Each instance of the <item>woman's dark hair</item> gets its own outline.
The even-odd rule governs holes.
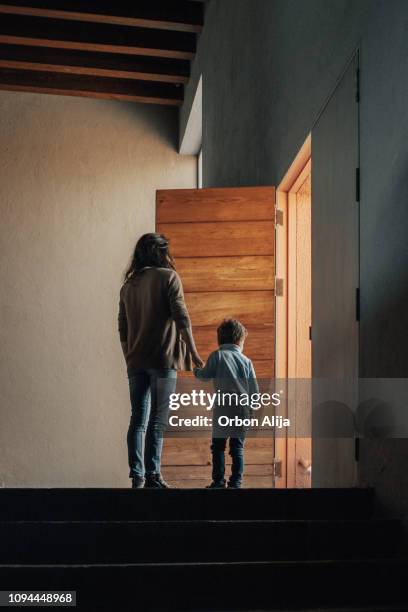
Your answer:
[[[143,235],[138,241],[135,247],[131,263],[125,274],[125,282],[131,278],[136,273],[145,267],[151,267],[175,269],[174,261],[169,251],[169,241],[164,235],[156,233],[149,233]]]
[[[246,329],[238,320],[232,319],[225,319],[218,328],[217,331],[218,341],[220,345],[225,344],[238,344],[245,339],[248,333]]]

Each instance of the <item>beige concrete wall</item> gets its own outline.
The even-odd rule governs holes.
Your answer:
[[[195,187],[196,163],[193,157],[182,158],[176,152],[177,111],[164,108],[40,95],[0,92],[0,103],[0,486],[107,486],[112,487],[129,486],[125,440],[129,413],[126,373],[117,333],[117,308],[121,277],[137,238],[143,233],[154,230],[155,192],[157,188]]]

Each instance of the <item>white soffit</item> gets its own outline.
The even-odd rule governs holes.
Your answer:
[[[202,77],[200,77],[188,120],[183,138],[180,147],[180,154],[185,155],[198,155],[201,149],[202,143]]]

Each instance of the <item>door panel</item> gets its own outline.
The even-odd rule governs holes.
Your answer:
[[[166,460],[165,474],[169,482],[177,483],[180,487],[205,487],[208,483],[210,468],[209,461],[208,444],[207,440],[196,439],[194,453],[191,452],[190,439],[166,440],[165,446]],[[260,438],[258,439],[247,439],[246,444],[246,450],[245,487],[263,488],[270,487],[273,480],[273,466],[270,459],[274,451],[274,442],[272,438]],[[226,457],[227,470],[231,464],[231,459],[227,452]],[[168,442],[172,442],[169,447]]]
[[[312,158],[313,162],[312,185],[312,321],[313,331],[312,354],[313,378],[354,379],[358,378],[358,324],[356,320],[356,289],[359,285],[359,208],[356,199],[356,169],[359,165],[358,126],[358,103],[356,99],[356,77],[359,57],[355,56],[312,132]],[[354,439],[326,439],[322,437],[313,440],[313,486],[349,486],[354,484]],[[343,397],[344,401],[349,402],[351,397]],[[313,401],[318,401],[314,390]]]
[[[275,355],[274,346],[274,324],[267,325],[246,325],[249,334],[245,343],[245,353],[252,361],[257,360],[273,360]],[[200,354],[208,355],[217,348],[217,335],[215,326],[209,326],[207,327],[195,327],[194,332],[195,341]]]
[[[208,453],[208,440],[200,439],[195,440],[195,452],[192,456],[190,449],[185,444],[186,439],[172,439],[173,443],[166,453],[166,462],[168,466],[179,467],[185,466],[184,470],[180,469],[180,473],[186,472],[189,467],[205,467],[209,458]],[[247,466],[263,466],[264,467],[259,469],[260,475],[267,473],[271,473],[270,455],[273,450],[273,438],[262,438],[258,439],[252,438],[246,441],[246,449],[250,454],[247,459]],[[231,457],[226,453],[226,464],[231,465]],[[251,470],[253,476],[257,475],[254,467]]]
[[[254,360],[253,363],[258,380],[259,379],[270,379],[274,377],[275,365],[275,360],[273,359],[271,360]],[[185,372],[179,372],[179,378],[190,378],[192,374]]]
[[[275,226],[273,221],[228,221],[218,222],[194,223],[194,233],[190,231],[192,223],[157,224],[157,231],[165,235],[172,235],[172,252],[175,257],[206,257],[210,254],[214,256],[259,255],[274,255],[274,242],[272,238]]]
[[[196,326],[212,325],[217,326],[225,318],[236,318],[248,325],[257,323],[261,321],[269,324],[274,324],[274,291],[253,291],[249,292],[243,291],[218,292],[212,291],[210,292],[186,293],[186,301],[192,320]]]
[[[189,190],[176,190],[158,191],[157,196],[157,219],[162,223],[213,221],[242,221],[271,220],[274,216],[274,188],[249,187],[247,188],[211,189]]]
[[[270,378],[274,376],[274,324],[275,318],[274,297],[274,228],[275,188],[263,187],[257,188],[183,190],[157,191],[156,228],[169,238],[177,269],[182,279],[187,303],[192,321],[195,339],[203,360],[217,347],[216,328],[225,317],[240,319],[249,332],[244,351],[253,361],[258,378]],[[204,486],[211,481],[210,431],[202,438],[168,438],[165,442],[163,454],[163,473],[172,484],[183,487]],[[270,437],[247,439],[246,462],[247,468],[244,486],[273,486],[274,439]],[[192,378],[192,373],[180,373],[180,378]],[[230,459],[227,453],[226,458],[229,466]]]
[[[229,261],[229,266],[225,267],[225,257],[202,257],[185,259],[181,258],[177,260],[177,269],[183,280],[183,284],[185,292],[195,292],[204,291],[210,287],[212,291],[240,291],[244,286],[246,290],[274,290],[274,256],[250,256],[236,257],[230,256]]]
[[[274,377],[274,372],[275,360],[254,360],[253,364],[257,375],[258,379],[270,379]]]

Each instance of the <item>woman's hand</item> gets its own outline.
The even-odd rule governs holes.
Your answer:
[[[192,360],[196,368],[203,368],[204,364],[203,360],[202,360],[198,354],[199,353],[196,353],[192,355]]]
[[[191,355],[193,363],[194,363],[195,367],[200,368],[204,367],[204,363],[200,357],[197,351],[192,333],[191,328],[185,328],[181,330],[181,336],[187,346],[187,348]]]

